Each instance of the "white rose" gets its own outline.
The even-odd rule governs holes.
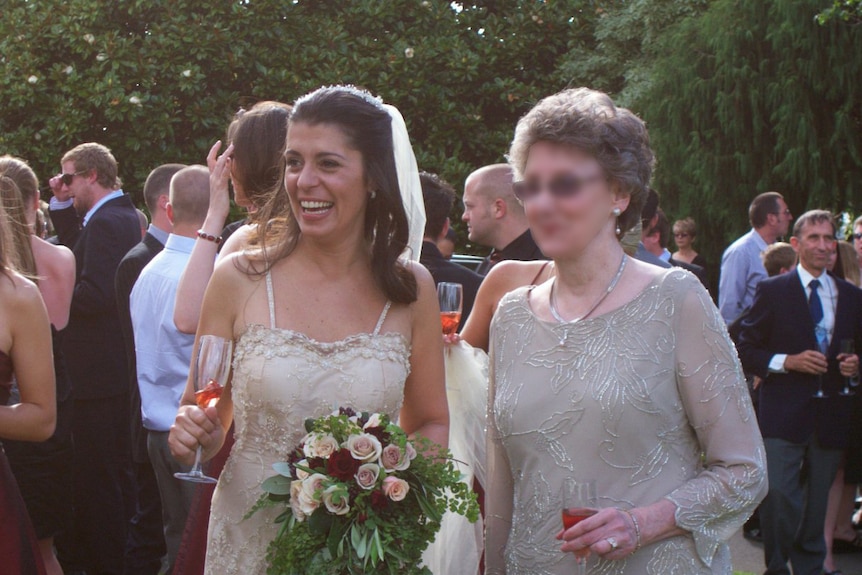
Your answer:
[[[380,457],[382,447],[379,440],[373,435],[363,433],[358,435],[351,435],[348,439],[346,446],[354,458],[361,461],[368,462],[376,460]]]
[[[380,468],[377,464],[371,463],[367,463],[360,466],[355,476],[357,484],[363,489],[369,490],[375,486],[380,473]]]
[[[307,437],[305,441],[304,450],[305,457],[313,457],[328,458],[341,447],[332,435],[326,434],[315,434]]]
[[[364,431],[365,430],[376,427],[380,427],[382,424],[381,418],[379,413],[373,413],[363,427]]]
[[[298,468],[300,467],[295,467],[296,475],[299,480],[303,480],[309,477],[309,473],[303,469]],[[306,458],[298,462],[298,464],[304,467],[308,467],[308,462]]]
[[[349,502],[349,496],[344,487],[337,485],[332,485],[323,492],[323,502],[329,512],[338,515],[344,515],[348,513],[350,509]]]
[[[105,61],[108,57],[107,54],[103,53],[98,53],[96,56],[96,60],[100,62],[101,62]]]
[[[36,84],[38,81],[39,80],[37,76],[35,75],[30,75],[27,81],[31,84]]]
[[[67,75],[71,75],[74,71],[74,70],[73,66],[69,65],[64,70],[64,71]]]
[[[300,497],[302,490],[302,480],[295,480],[291,482],[290,491],[290,503],[293,514],[297,521],[303,521],[307,517],[302,508],[300,501]]]
[[[413,58],[414,54],[414,49],[409,47],[405,49],[404,53],[406,58],[411,59],[409,58]]]
[[[95,38],[93,34],[88,34],[83,35],[83,38],[87,43],[92,45],[95,41]]]
[[[190,69],[187,69],[182,72],[182,76],[188,78],[190,77],[192,73]]]
[[[379,460],[381,465],[387,472],[398,471],[402,471],[408,469],[410,465],[410,460],[397,444],[391,444],[383,449]]]
[[[132,96],[129,98],[129,102],[134,105],[140,106],[141,104],[141,99],[136,96]]]
[[[322,474],[316,473],[301,481],[301,487],[298,496],[300,510],[306,515],[310,515],[319,507],[321,500],[321,495],[324,489],[327,477]]]
[[[384,479],[383,484],[383,492],[393,501],[402,501],[406,496],[410,488],[408,483],[404,480],[393,476],[389,476]]]

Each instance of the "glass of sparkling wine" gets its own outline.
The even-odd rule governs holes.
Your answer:
[[[216,405],[220,397],[229,372],[232,353],[232,340],[212,335],[203,335],[199,339],[196,359],[193,363],[194,371],[195,401],[201,409]],[[201,463],[201,455],[202,447],[198,445],[194,464],[190,472],[180,472],[173,474],[178,479],[200,483],[216,483],[217,479],[207,476],[202,472]]]
[[[455,333],[460,322],[462,310],[463,288],[460,283],[440,282],[437,286],[437,291],[441,317],[442,328],[445,335],[450,335]]]
[[[842,339],[840,342],[840,353],[843,355],[851,355],[855,353],[855,343],[853,339]],[[845,384],[844,389],[838,393],[843,396],[851,396],[856,394],[850,387],[851,383],[851,378],[845,378]]]
[[[568,529],[598,512],[598,500],[595,480],[582,480],[569,478],[564,481],[561,492],[562,506],[562,520],[564,529]],[[588,549],[585,554],[581,555],[576,554],[579,575],[585,575],[587,559],[589,553]]]

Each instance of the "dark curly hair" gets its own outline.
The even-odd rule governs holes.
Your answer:
[[[409,233],[407,216],[402,202],[393,152],[391,117],[380,101],[369,93],[351,86],[333,86],[321,88],[298,99],[293,106],[288,127],[301,123],[313,125],[324,124],[337,126],[347,138],[350,145],[362,155],[365,176],[376,192],[368,201],[365,217],[365,236],[371,247],[371,265],[373,275],[387,298],[396,303],[412,304],[417,298],[417,284],[414,274],[398,259],[407,246]],[[260,214],[259,221],[269,223],[259,226],[256,244],[263,246],[263,252],[267,258],[266,269],[292,252],[300,236],[300,230],[284,187],[284,170],[282,165],[282,180],[278,192],[272,196]]]

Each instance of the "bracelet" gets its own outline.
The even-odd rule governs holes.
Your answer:
[[[222,240],[221,236],[215,236],[207,233],[201,229],[197,231],[197,237],[208,241],[213,242],[217,245],[221,244]]]
[[[631,511],[621,509],[619,510],[627,514],[631,520],[635,530],[636,536],[636,544],[634,552],[638,551],[641,547],[641,533],[638,521]]]

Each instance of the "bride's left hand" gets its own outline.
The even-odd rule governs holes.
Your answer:
[[[555,538],[564,542],[560,549],[564,552],[572,552],[582,556],[588,552],[599,556],[605,559],[614,560],[624,558],[635,551],[637,543],[637,535],[635,527],[629,513],[616,508],[606,508],[601,510],[596,514],[582,521],[567,530],[560,530]]]

